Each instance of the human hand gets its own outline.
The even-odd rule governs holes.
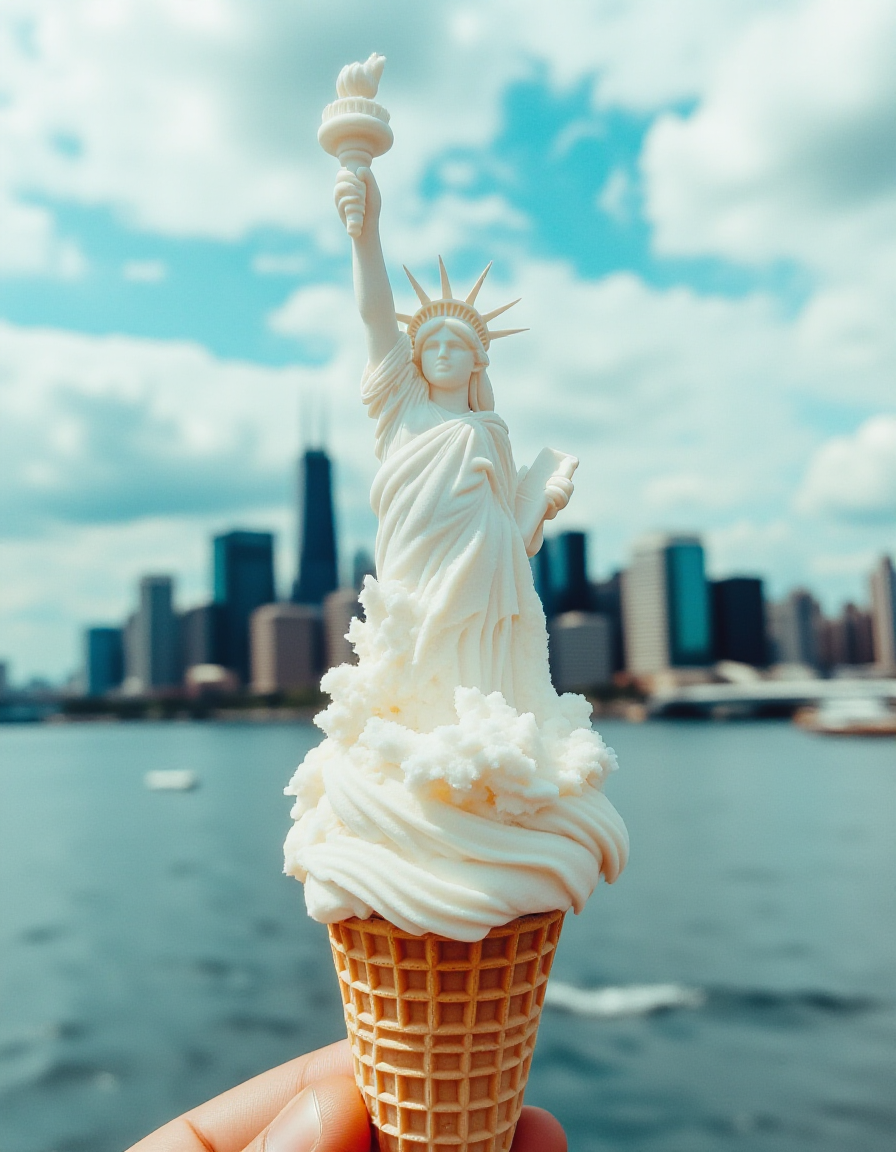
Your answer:
[[[351,1054],[347,1041],[341,1041],[276,1067],[181,1115],[132,1147],[128,1152],[370,1152],[370,1126],[364,1103],[354,1081]],[[510,1152],[567,1152],[567,1141],[558,1120],[542,1109],[525,1107]]]

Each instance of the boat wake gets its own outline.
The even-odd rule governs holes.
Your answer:
[[[702,1007],[707,999],[703,990],[672,983],[641,985],[613,986],[594,989],[584,989],[560,982],[549,982],[546,991],[545,1006],[581,1015],[606,1019],[627,1016],[645,1015],[660,1011],[675,1009],[694,1009]]]
[[[770,1023],[785,1027],[800,1026],[825,1017],[864,1014],[880,1006],[869,997],[845,995],[824,991],[798,990],[778,991],[763,989],[698,988],[675,983],[611,986],[587,989],[564,983],[550,981],[546,988],[545,1007],[587,1017],[608,1019],[630,1016],[643,1016],[670,1010],[707,1008],[714,1016],[724,1018],[738,1017],[757,1023]]]

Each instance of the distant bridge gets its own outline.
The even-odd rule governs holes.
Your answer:
[[[654,716],[703,716],[717,713],[733,715],[744,714],[786,715],[801,707],[820,704],[830,699],[874,699],[896,702],[896,678],[806,679],[795,680],[760,679],[736,683],[703,683],[661,690],[650,697],[647,703],[649,713]]]

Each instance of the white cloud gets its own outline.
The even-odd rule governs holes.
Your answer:
[[[501,97],[512,78],[534,75],[542,62],[558,84],[591,78],[597,101],[642,109],[699,94],[712,61],[772,0],[690,0],[672,7],[662,0],[632,0],[627,4],[575,0],[557,11],[536,0],[495,0],[470,8],[396,0],[386,6],[343,0],[324,6],[285,5],[278,0],[124,1],[112,5],[89,0],[9,0],[0,16],[0,64],[5,100],[0,109],[0,151],[4,155],[3,184],[10,197],[31,194],[111,208],[140,228],[165,234],[234,238],[259,225],[336,228],[327,194],[333,165],[316,144],[316,129],[339,67],[352,57],[365,58],[373,45],[390,58],[381,94],[392,114],[398,145],[378,166],[391,191],[413,203],[419,176],[433,159],[455,144],[486,145],[501,122]]]
[[[395,0],[387,18],[359,0],[348,0],[315,10],[264,0],[248,5],[229,0],[201,5],[209,18],[195,19],[195,5],[133,0],[110,6],[87,0],[17,0],[0,17],[0,67],[8,99],[0,111],[0,139],[8,188],[115,208],[137,227],[167,234],[232,238],[261,223],[301,229],[316,224],[330,207],[323,188],[334,163],[317,146],[316,133],[323,104],[334,96],[335,76],[347,57],[368,53],[371,43],[389,54],[389,98],[402,139],[399,161],[405,171],[416,170],[449,140],[486,140],[496,123],[497,94],[507,70],[488,68],[489,45],[473,43],[462,55],[439,7]],[[459,71],[475,84],[455,84]],[[428,99],[418,100],[423,76]]]
[[[292,504],[292,465],[300,443],[299,398],[303,390],[327,395],[336,412],[356,390],[354,369],[347,373],[339,357],[323,368],[272,368],[218,359],[196,345],[116,337],[100,338],[0,324],[0,517],[5,537],[41,537],[58,525],[123,524],[155,518],[232,514]],[[354,426],[365,428],[362,412],[355,422],[340,420],[331,433],[336,454],[352,460]]]
[[[632,194],[632,185],[631,178],[623,168],[615,168],[610,174],[604,185],[598,193],[596,202],[599,209],[618,222],[626,222],[630,216],[630,202]]]
[[[716,62],[693,114],[665,114],[651,127],[643,158],[649,215],[656,227],[656,244],[661,253],[722,255],[749,264],[792,258],[819,272],[839,275],[881,258],[880,245],[892,255],[896,230],[896,74],[891,48],[896,30],[896,8],[886,0],[810,0],[772,12],[753,23]]]
[[[54,218],[46,209],[30,203],[15,200],[0,186],[0,275],[44,275],[61,279],[76,279],[86,271],[86,261],[76,242],[59,235]]]
[[[850,520],[896,522],[896,415],[880,415],[868,420],[851,436],[835,437],[820,446],[812,457],[803,483],[797,496],[797,506],[802,511]]]
[[[253,257],[252,268],[257,275],[272,276],[297,276],[305,274],[312,268],[312,262],[309,255],[301,252],[283,253],[266,253],[262,252]]]
[[[167,266],[163,261],[155,259],[149,260],[134,260],[126,262],[123,266],[122,273],[124,279],[132,282],[143,283],[161,283],[167,276]]]

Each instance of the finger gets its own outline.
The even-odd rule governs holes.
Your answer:
[[[559,474],[570,480],[579,464],[579,459],[570,456],[563,461],[559,469]]]
[[[353,1078],[338,1076],[321,1080],[306,1089],[282,1110],[267,1129],[256,1137],[244,1152],[369,1152],[371,1137],[367,1111]]]
[[[542,1109],[533,1107],[524,1107],[515,1134],[510,1152],[567,1152],[567,1141],[565,1133],[558,1120],[550,1113]]]
[[[365,189],[362,183],[359,189],[356,185],[350,185],[346,183],[340,183],[335,186],[334,193],[334,197],[337,204],[345,202],[363,204],[366,199]]]
[[[306,1086],[332,1076],[350,1076],[354,1073],[348,1041],[341,1041],[274,1068],[193,1109],[133,1146],[130,1152],[241,1152]]]
[[[356,173],[345,167],[341,167],[336,174],[336,184],[347,184],[360,189],[364,182],[360,175],[362,168]]]
[[[565,492],[561,489],[550,486],[546,488],[546,494],[549,504],[553,505],[555,510],[559,507],[565,507],[569,500],[570,494]]]
[[[560,493],[568,499],[571,495],[574,489],[571,481],[560,477],[556,476],[551,478],[546,487],[546,491],[550,494]]]

